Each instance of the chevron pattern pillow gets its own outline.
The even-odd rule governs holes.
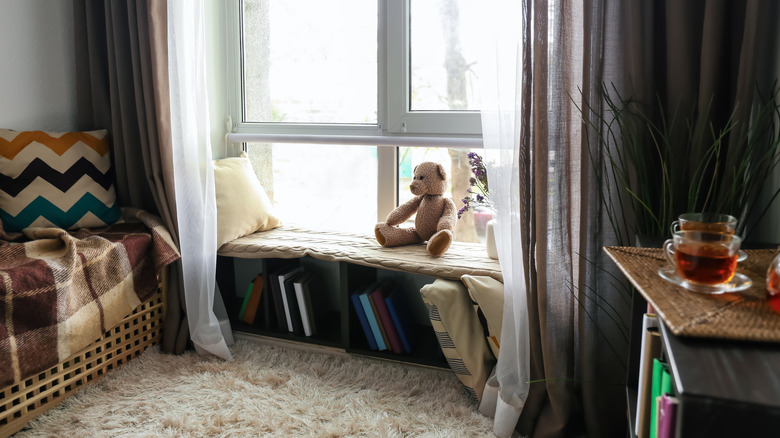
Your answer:
[[[6,232],[17,232],[28,227],[56,227],[66,229],[73,229],[105,226],[116,222],[121,216],[114,189],[107,131],[73,132],[16,131],[0,128],[0,219]]]

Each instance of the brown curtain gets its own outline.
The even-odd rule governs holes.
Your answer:
[[[646,0],[620,1],[599,0],[573,1],[524,0],[524,45],[521,156],[519,164],[521,185],[520,202],[525,229],[523,233],[524,260],[514,262],[523,264],[526,273],[531,349],[531,387],[516,430],[535,437],[583,436],[596,437],[625,437],[628,431],[625,384],[629,366],[629,342],[632,320],[632,293],[611,261],[603,254],[602,247],[617,244],[617,237],[605,211],[593,168],[605,159],[599,150],[591,149],[597,140],[582,128],[580,108],[586,99],[596,112],[604,114],[602,87],[604,83],[627,96],[652,101],[657,109],[669,113],[676,107],[701,108],[712,100],[718,117],[728,116],[734,103],[743,101],[748,112],[763,68],[774,63],[760,59],[768,54],[761,46],[768,2]]]
[[[112,158],[115,171],[117,195],[120,205],[137,207],[157,214],[163,219],[178,245],[178,237],[174,191],[172,151],[171,147],[168,75],[167,11],[165,2],[149,0],[114,1],[104,0],[74,0],[75,47],[77,76],[78,129],[109,129],[112,146]],[[181,281],[181,265],[178,261],[170,270],[168,300],[163,339],[163,351],[179,353],[183,351],[189,338],[187,322],[184,316]]]
[[[585,97],[596,103],[602,81],[617,81],[616,73],[621,59],[617,44],[621,33],[619,4],[603,1],[568,2],[529,0],[524,3],[524,47],[522,121],[520,172],[522,222],[526,228],[523,242],[528,296],[531,379],[530,392],[517,426],[519,433],[536,437],[587,436],[624,436],[627,430],[625,407],[625,380],[627,349],[626,322],[630,316],[630,301],[617,290],[595,292],[601,264],[606,267],[609,261],[601,258],[601,247],[611,234],[591,182],[589,154],[582,138],[580,115],[574,105]]]
[[[623,48],[625,55],[625,86],[622,91],[645,108],[654,124],[669,123],[676,116],[677,122],[671,136],[674,142],[687,149],[680,155],[690,154],[685,163],[671,163],[676,174],[694,174],[712,142],[711,130],[719,131],[736,119],[736,124],[725,139],[722,163],[716,171],[722,176],[715,193],[732,183],[735,164],[743,162],[751,113],[760,100],[770,97],[775,74],[768,72],[775,69],[776,49],[776,34],[769,38],[768,30],[776,25],[772,22],[777,5],[771,0],[733,1],[721,0],[672,1],[641,0],[627,3],[624,19],[629,35]],[[733,214],[740,219],[740,228],[748,223],[749,213],[733,210],[721,212]],[[689,132],[686,120],[690,120],[697,138],[688,148],[684,144]],[[659,159],[649,150],[646,158],[649,163],[656,163]]]

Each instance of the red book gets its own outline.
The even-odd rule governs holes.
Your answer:
[[[385,299],[391,290],[391,284],[383,283],[373,292],[369,296],[373,306],[376,309],[389,342],[391,349],[395,353],[399,354],[403,353],[403,347],[395,325],[386,305]]]
[[[249,324],[253,324],[259,307],[263,286],[263,280],[262,275],[258,275],[254,280],[252,288],[249,293],[250,294],[245,312],[242,318],[243,321]]]

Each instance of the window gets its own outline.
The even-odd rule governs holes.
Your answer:
[[[371,233],[376,222],[382,220],[392,208],[412,196],[408,187],[413,166],[428,159],[442,163],[449,172],[453,200],[460,209],[470,175],[466,153],[481,146],[478,83],[476,3],[463,0],[382,0],[375,2],[364,0],[247,0],[226,3],[226,41],[229,112],[233,122],[231,140],[243,142],[261,180],[285,222],[309,227]],[[479,241],[487,213],[479,212],[463,216],[455,233],[458,240]],[[455,150],[441,147],[456,144]]]

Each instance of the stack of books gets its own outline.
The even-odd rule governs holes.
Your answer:
[[[318,309],[322,309],[321,303],[324,298],[322,291],[316,290],[319,284],[316,273],[304,271],[303,267],[298,266],[279,269],[268,274],[266,278],[268,284],[264,287],[262,275],[258,275],[249,285],[239,315],[239,319],[249,324],[255,323],[259,309],[263,309],[263,324],[266,329],[287,332],[302,336],[311,336],[317,333]],[[263,288],[268,291],[263,294]]]
[[[357,315],[369,346],[371,350],[388,351],[398,354],[410,354],[413,350],[415,343],[415,334],[411,320],[410,310],[404,298],[402,290],[391,282],[375,282],[361,288],[350,295],[352,307]]]
[[[660,334],[658,328],[658,317],[652,312],[652,308],[648,308],[648,312],[643,317],[643,334],[641,350],[639,377],[637,396],[637,410],[635,422],[635,433],[638,438],[669,438],[674,436],[677,412],[679,401],[675,394],[669,368],[662,353]]]

